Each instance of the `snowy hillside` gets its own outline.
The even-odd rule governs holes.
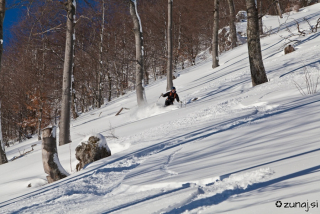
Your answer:
[[[58,147],[59,157],[62,165],[72,175],[52,184],[46,184],[41,157],[41,142],[33,138],[25,142],[7,148],[8,159],[18,156],[19,152],[31,150],[31,145],[38,144],[29,154],[0,166],[0,213],[175,213],[306,213],[320,213],[320,92],[310,95],[302,96],[294,83],[298,83],[306,93],[305,68],[310,72],[312,80],[316,81],[320,74],[320,32],[308,33],[304,36],[298,36],[295,19],[300,21],[300,29],[308,31],[310,26],[302,19],[306,16],[313,25],[320,16],[320,4],[316,4],[280,19],[273,16],[263,17],[264,25],[273,30],[272,34],[261,39],[262,52],[269,82],[252,88],[247,50],[247,46],[243,45],[221,55],[219,68],[212,70],[210,59],[185,70],[173,81],[181,100],[186,104],[163,108],[164,99],[159,97],[166,87],[166,80],[156,82],[146,87],[146,93],[148,104],[144,109],[137,109],[135,93],[132,92],[106,105],[102,108],[83,114],[76,120],[72,121],[71,134],[72,144]],[[109,138],[108,143],[113,155],[89,165],[83,171],[75,172],[76,161],[74,152],[75,148],[85,136],[93,132],[107,136],[111,136],[112,128],[118,139]],[[283,53],[284,44],[289,43],[287,27],[293,34],[289,39],[299,41],[294,44],[296,51],[287,55]],[[118,116],[114,116],[121,107],[129,108]],[[246,23],[239,23],[238,28],[244,30]],[[276,207],[276,201],[282,201],[282,207]],[[291,208],[284,207],[287,202],[291,202]]]

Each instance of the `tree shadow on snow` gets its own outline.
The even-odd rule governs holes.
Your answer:
[[[179,208],[174,209],[166,213],[169,214],[178,213],[182,213],[186,211],[198,208],[205,206],[210,206],[219,204],[225,201],[232,196],[253,191],[258,189],[267,187],[284,181],[302,176],[313,173],[320,172],[320,165],[313,167],[293,173],[277,178],[268,181],[250,185],[245,189],[226,190],[221,193],[218,193],[210,197],[195,200]]]
[[[7,206],[21,200],[38,195],[80,179],[86,178],[97,172],[97,170],[108,171],[120,171],[128,169],[126,168],[119,167],[115,168],[103,169],[100,168],[116,162],[121,161],[127,158],[140,157],[153,153],[159,153],[179,146],[185,144],[199,140],[215,134],[227,131],[255,121],[267,118],[294,110],[297,110],[303,107],[320,102],[320,100],[303,101],[311,97],[305,97],[298,100],[288,103],[282,110],[267,114],[265,114],[252,118],[252,120],[242,121],[235,123],[233,123],[242,119],[240,118],[247,118],[254,115],[251,114],[231,119],[227,121],[222,121],[221,123],[196,130],[187,134],[182,134],[168,140],[166,139],[156,144],[134,151],[123,156],[116,157],[112,160],[107,159],[105,162],[83,172],[75,175],[70,176],[59,181],[48,185],[42,188],[8,200],[4,201],[0,204],[0,208]],[[299,156],[318,151],[320,151],[320,149],[316,149],[310,151],[294,155],[288,157],[262,164],[257,165],[221,176],[221,179],[228,177],[232,174],[247,170],[253,168]],[[319,168],[320,166],[318,166],[300,172],[291,174],[271,181],[260,184],[258,185],[269,185],[273,182],[275,183],[289,178],[300,176],[304,174],[310,173]],[[201,203],[212,203],[212,201],[220,203],[225,199],[221,196],[231,194],[240,194],[229,190],[222,194],[223,193],[208,198],[209,202],[207,202],[207,199],[202,202]],[[251,188],[255,189],[263,187],[254,185],[253,186],[245,190],[246,191]],[[54,201],[56,198],[51,198],[46,202]],[[218,127],[223,127],[218,130],[214,129]],[[60,195],[59,198],[67,194],[65,193],[64,195]],[[181,140],[182,137],[186,140]],[[227,128],[223,126],[228,125]],[[137,164],[133,167],[139,166]],[[241,192],[242,190],[236,190]],[[68,193],[72,194],[72,191]],[[188,204],[186,208],[187,211]],[[218,198],[222,197],[222,199]]]

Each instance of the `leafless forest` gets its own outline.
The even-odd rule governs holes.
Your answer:
[[[35,0],[13,5],[7,0],[7,8],[19,7],[21,11],[19,21],[10,28],[11,36],[4,35],[5,46],[3,51],[0,78],[1,118],[4,143],[15,140],[21,141],[29,136],[37,133],[38,129],[46,126],[60,117],[64,60],[66,39],[66,12],[62,2],[55,0]],[[75,32],[73,75],[71,107],[71,115],[75,118],[80,114],[99,107],[135,89],[136,69],[135,65],[136,53],[132,19],[130,15],[128,0],[78,0],[77,4]],[[195,59],[200,52],[211,49],[213,31],[215,0],[174,0],[172,10],[172,61],[173,73],[179,68],[195,65]],[[167,60],[168,0],[138,0],[138,11],[140,15],[143,29],[144,50],[143,63],[143,77],[145,86],[156,79],[166,78],[167,72]],[[262,0],[260,8],[260,17],[266,14],[279,15],[277,1],[283,12],[297,4],[304,6],[313,2],[305,0]],[[230,24],[229,0],[219,0],[219,29]],[[241,10],[246,10],[246,0],[234,0],[235,15]],[[231,48],[236,45],[229,43]]]

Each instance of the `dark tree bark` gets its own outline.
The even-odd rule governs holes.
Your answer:
[[[77,110],[76,102],[77,100],[75,90],[75,84],[73,80],[72,82],[72,95],[71,99],[72,99],[71,107],[73,118],[75,119],[79,116]],[[76,68],[73,68],[73,72],[75,69]]]
[[[306,7],[308,4],[308,0],[301,0],[301,5],[302,7]]]
[[[73,117],[73,119],[75,119],[79,116],[77,110],[77,100],[75,86],[75,82],[74,77],[75,79],[75,63],[73,63],[72,71],[71,86],[72,91],[71,94],[71,109]],[[73,41],[73,62],[75,62],[75,51],[76,53],[75,46],[75,41]],[[75,33],[75,28],[74,30],[74,35]]]
[[[5,0],[0,0],[0,73],[1,71],[1,67],[3,48],[3,23],[5,15],[5,10],[6,10],[5,6],[6,2]],[[0,101],[0,165],[8,162],[5,151],[5,148],[2,136],[1,118],[1,99]]]
[[[219,66],[218,46],[218,39],[219,21],[219,0],[214,0],[214,18],[213,31],[212,48],[212,67],[213,69]]]
[[[41,100],[40,115],[39,114],[38,129],[38,140],[41,140],[41,126],[42,122],[43,108],[43,103],[42,102],[44,101]]]
[[[237,45],[237,37],[236,33],[235,18],[235,12],[234,1],[232,0],[228,0],[229,9],[230,13],[230,21],[229,19],[230,25],[229,23],[230,29],[230,33],[231,43],[232,49],[236,47]]]
[[[172,66],[172,57],[173,51],[172,46],[172,12],[173,0],[168,0],[168,20],[167,39],[167,43],[168,47],[167,51],[167,92],[169,89],[170,91],[173,86]]]
[[[137,11],[137,0],[129,0],[130,8],[130,14],[132,18],[134,26],[133,30],[135,35],[136,56],[136,88],[137,102],[139,107],[145,105],[144,93],[144,89],[142,83],[144,71],[143,62],[143,57],[144,53],[143,46],[143,38],[141,22],[140,18]]]
[[[268,82],[262,58],[259,30],[258,12],[255,4],[255,0],[246,0],[246,4],[248,17],[247,26],[247,37],[248,49],[250,68],[251,72],[252,84],[254,86],[267,82]]]
[[[112,92],[112,79],[110,73],[110,71],[107,72],[108,82],[108,102],[112,101],[111,100]]]
[[[48,174],[47,179],[49,183],[59,180],[68,176],[69,175],[60,164],[57,152],[56,139],[56,128],[54,125],[53,127],[49,127],[45,128],[42,132],[43,133],[42,138],[43,138],[42,143],[42,160],[45,173]]]
[[[74,42],[74,18],[76,9],[74,4],[75,0],[68,0],[65,5],[67,12],[67,22],[66,39],[65,54],[63,74],[63,88],[62,93],[61,116],[60,123],[59,146],[67,144],[71,142],[70,137],[70,129],[71,97],[71,80],[73,64]]]
[[[3,140],[2,132],[1,119],[1,110],[0,113],[0,165],[1,165],[8,162],[7,157],[5,151],[5,146]],[[1,109],[1,100],[0,102],[0,111]]]
[[[102,3],[102,19],[100,37],[100,42],[99,47],[100,45],[99,56],[99,63],[98,80],[98,86],[97,84],[98,90],[97,107],[100,109],[103,101],[102,94],[102,83],[103,61],[102,63],[103,47],[104,32],[105,24],[105,1],[103,0]]]
[[[258,0],[257,3],[259,15],[259,29],[260,35],[263,35],[264,31],[263,33],[263,29],[262,14],[262,0]]]

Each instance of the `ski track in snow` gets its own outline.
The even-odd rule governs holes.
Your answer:
[[[182,175],[170,169],[170,165],[174,163],[187,147],[193,144],[201,145],[206,139],[214,135],[270,120],[275,116],[306,105],[298,102],[301,98],[280,103],[270,103],[265,99],[269,96],[276,96],[278,92],[293,88],[292,79],[302,85],[304,75],[303,71],[290,70],[279,77],[273,74],[277,68],[272,66],[281,56],[284,64],[289,63],[295,53],[303,56],[309,49],[298,48],[296,52],[284,57],[279,49],[278,52],[266,52],[270,48],[283,42],[282,38],[278,42],[267,43],[263,47],[265,62],[269,69],[268,77],[271,76],[270,84],[265,84],[252,88],[247,86],[250,82],[250,73],[247,68],[241,68],[238,72],[223,70],[225,67],[218,71],[212,73],[195,80],[212,79],[204,82],[192,92],[188,92],[184,98],[187,108],[193,108],[194,110],[176,119],[151,127],[132,135],[110,140],[108,144],[118,148],[119,152],[107,159],[88,165],[86,169],[56,183],[44,186],[18,198],[0,203],[0,213],[30,213],[34,212],[57,213],[69,213],[73,212],[86,213],[131,213],[133,209],[137,213],[142,213],[146,210],[150,210],[154,213],[194,213],[209,212],[210,208],[223,202],[229,198],[236,197],[244,193],[257,190],[270,180],[275,172],[269,168],[262,168],[235,174],[221,174],[196,180],[181,181],[173,181],[134,185],[124,184],[133,172],[154,157],[160,157],[160,161],[156,163],[156,169],[162,171],[166,179],[175,178]],[[119,127],[129,125],[135,126],[139,122],[152,118],[156,120],[166,114],[179,109],[176,105],[165,109],[156,104],[147,106],[142,110],[134,110],[130,112],[129,121],[119,125]],[[75,128],[96,120],[104,120],[113,113],[106,114],[101,118],[91,119],[91,114],[84,115],[82,123],[74,126]],[[247,56],[240,54],[235,58],[230,59],[224,63],[228,67],[228,63],[237,63],[245,60]],[[116,109],[129,99],[134,93],[130,93],[117,101],[113,101]],[[295,21],[290,21],[271,31],[275,33],[295,25]],[[211,60],[206,58],[202,63],[181,72],[181,74],[188,74]],[[29,180],[39,186],[46,184],[39,178]],[[318,36],[318,34],[309,35],[305,40],[300,39],[302,44]],[[248,169],[253,166],[262,166],[257,163],[251,164],[237,170]],[[314,19],[320,12],[308,14],[307,19]],[[304,64],[314,65],[314,60],[305,58]],[[97,133],[106,133],[105,127],[99,127]],[[209,99],[218,99],[216,103],[208,103]],[[218,97],[226,91],[227,97]],[[146,87],[152,87],[160,82],[156,82]],[[191,101],[195,97],[199,98],[195,103]],[[199,105],[207,101],[207,105]],[[271,87],[272,91],[265,94]],[[296,20],[303,21],[303,17]],[[316,101],[304,102],[308,104]]]
[[[194,126],[205,121],[209,122],[214,119],[225,118],[226,115],[236,112],[242,116],[230,120],[226,120],[218,125],[209,129],[205,132],[199,134],[190,134],[182,137],[177,140],[164,142],[143,150],[129,157],[123,159],[94,171],[92,174],[81,179],[54,189],[50,194],[44,193],[41,197],[33,196],[25,200],[25,203],[30,203],[33,201],[39,201],[31,206],[24,207],[22,211],[31,209],[45,203],[57,203],[61,200],[66,200],[67,195],[70,201],[76,194],[89,195],[101,197],[110,193],[121,186],[122,181],[131,170],[137,167],[151,156],[165,150],[177,147],[186,143],[191,143],[202,140],[207,137],[217,133],[253,123],[263,119],[267,116],[275,114],[281,111],[287,110],[278,106],[270,106],[265,103],[259,103],[249,106],[240,105],[242,97],[236,99],[232,99],[216,106],[208,107],[190,114],[183,118],[155,128],[152,128],[142,133],[123,139],[118,140],[124,142],[129,138],[137,142],[142,142],[146,139],[158,138],[165,133],[169,133],[173,130],[178,133],[179,130]],[[177,213],[175,209],[182,210],[188,207],[188,203],[196,203],[195,199],[204,194],[204,189],[197,187],[194,193],[182,202],[175,205],[174,209],[163,209],[163,212],[167,210],[168,213]],[[166,163],[160,168],[171,176],[179,174],[167,168],[171,162],[175,155],[183,148],[179,148],[169,155]],[[178,186],[182,186],[190,184],[178,184]],[[53,192],[55,196],[51,197]],[[40,199],[45,198],[45,200]]]
[[[167,141],[164,143],[153,146],[149,149],[138,152],[136,154],[100,168],[84,178],[65,184],[60,187],[56,188],[49,194],[45,193],[41,196],[36,195],[26,199],[24,203],[32,203],[32,201],[38,201],[38,203],[22,208],[28,210],[36,206],[44,206],[41,204],[50,203],[57,203],[61,200],[66,200],[67,195],[70,201],[77,194],[90,196],[101,197],[109,194],[121,186],[122,181],[131,170],[139,166],[143,162],[153,155],[169,149],[174,148],[183,144],[202,140],[208,136],[222,131],[241,126],[259,119],[262,119],[269,110],[266,111],[265,104],[260,110],[260,113],[257,106],[251,106],[244,108],[240,108],[240,111],[244,111],[244,116],[228,123],[223,123],[221,125],[211,129],[205,133],[201,133],[200,136],[193,134],[182,137],[178,140],[173,141]],[[174,156],[183,148],[179,148],[169,155],[166,163],[160,168],[170,175],[168,176],[173,176],[179,174],[167,168],[174,158]],[[196,193],[194,193],[184,201],[176,204],[175,208],[179,207],[186,203],[186,201],[191,201],[199,195],[203,193],[203,190],[196,188]],[[196,113],[195,121],[190,124],[195,125],[198,117],[207,117],[209,109],[204,110]],[[168,185],[169,189],[173,186],[178,186],[177,189],[183,188],[185,186],[191,185],[187,183],[185,184],[178,184]],[[138,141],[146,138],[146,133],[152,133],[153,131],[148,130],[136,139]],[[170,129],[175,125],[174,121],[173,124],[169,125]],[[237,106],[240,102],[235,102],[233,106]],[[189,116],[183,119],[182,121],[186,120],[191,117]],[[280,111],[276,107],[273,112]],[[164,128],[163,132],[168,132],[168,129]],[[152,190],[153,187],[146,188]],[[159,187],[156,186],[153,188],[157,189]],[[53,193],[54,197],[52,199],[51,197]],[[177,212],[168,212],[172,214]],[[177,121],[178,125],[181,121]],[[157,132],[160,135],[161,137],[161,133]],[[44,197],[47,200],[43,200]]]
[[[166,212],[167,214],[180,213],[198,213],[204,210],[206,206],[211,206],[220,202],[230,197],[243,193],[246,189],[255,188],[255,186],[259,186],[259,183],[263,182],[268,181],[270,177],[275,172],[268,168],[261,168],[261,169],[249,172],[231,175],[223,180],[215,182],[215,183],[203,186],[199,186],[198,194],[194,195],[189,201],[185,202],[179,207]]]
[[[182,148],[179,149],[175,151],[171,154],[169,156],[167,161],[161,168],[161,170],[165,171],[167,173],[172,176],[175,175],[179,174],[178,173],[168,169],[169,165],[172,161],[174,157],[174,155],[178,153]]]
[[[102,196],[112,192],[114,190],[120,186],[122,181],[129,172],[136,167],[137,167],[150,156],[165,150],[169,148],[173,148],[187,142],[190,143],[204,139],[205,137],[198,138],[197,134],[193,134],[178,140],[170,141],[157,145],[153,146],[148,150],[143,150],[130,157],[123,159],[111,164],[107,164],[106,166],[94,171],[92,174],[81,179],[54,189],[50,194],[44,193],[44,197],[33,196],[25,200],[25,203],[30,203],[33,201],[38,201],[37,205],[35,204],[22,208],[27,210],[35,206],[40,206],[44,203],[57,203],[61,200],[66,200],[65,197],[77,194],[91,195],[98,196]],[[244,110],[245,115],[240,119],[235,120],[229,123],[225,123],[219,127],[216,127],[207,132],[206,135],[211,135],[218,132],[243,125],[258,119],[259,118],[263,118],[266,113],[265,108],[262,108],[260,114],[256,106],[248,107],[239,109]],[[174,157],[182,148],[179,148],[169,155],[166,163],[162,167],[163,170],[171,176],[177,175],[177,173],[168,169],[169,164],[171,163]],[[194,121],[190,124],[194,125],[197,120],[204,122],[198,118],[201,117],[206,117],[211,112],[209,108],[193,114],[194,116]],[[190,115],[181,120],[169,125],[170,129],[177,123],[183,123],[183,121],[193,117]],[[142,134],[145,138],[146,133],[152,133],[154,132],[149,130]],[[51,198],[52,192],[56,192],[55,197]],[[235,102],[233,106],[237,106],[240,102]],[[163,132],[168,132],[168,128],[164,128]],[[135,140],[142,140],[141,135]],[[215,106],[212,111],[213,112],[217,112]],[[193,196],[187,200],[192,200],[195,196]],[[159,137],[162,133],[157,132]],[[44,198],[47,200],[40,200]],[[223,103],[222,106],[227,103]],[[201,133],[203,136],[205,133]],[[178,184],[179,186],[183,184]]]

